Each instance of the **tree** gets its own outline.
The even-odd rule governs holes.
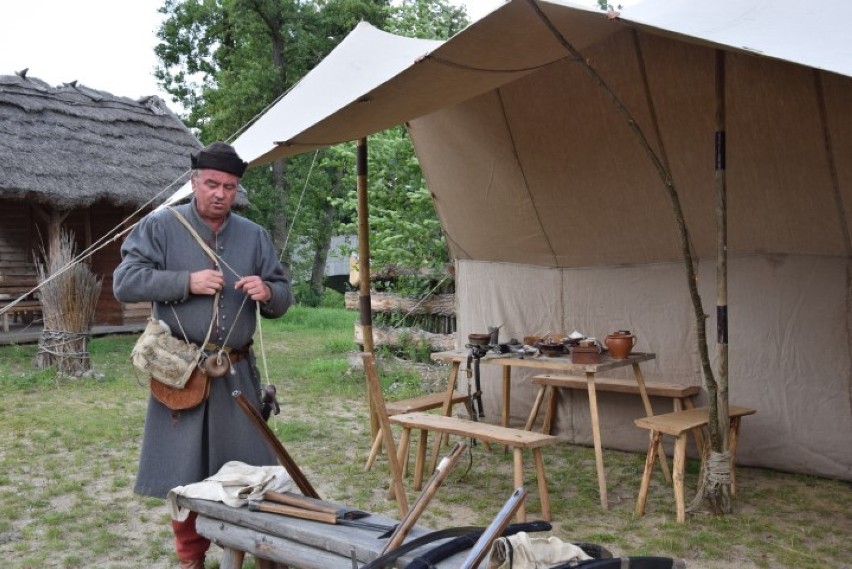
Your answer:
[[[361,20],[392,31],[419,37],[448,37],[467,24],[464,8],[452,7],[444,0],[406,0],[392,7],[388,0],[318,0],[301,3],[290,0],[166,0],[160,11],[167,16],[157,34],[161,41],[155,51],[160,61],[156,73],[161,84],[187,111],[185,120],[203,142],[231,139],[326,56]],[[247,215],[269,229],[284,258],[293,262],[298,279],[310,284],[306,297],[319,297],[322,292],[322,275],[332,235],[351,212],[340,208],[349,189],[354,188],[353,151],[349,144],[300,156],[248,171],[242,185],[249,189],[252,206]],[[412,148],[401,128],[388,135],[377,135],[376,146],[386,145],[394,157],[394,162],[371,161],[378,193],[389,200],[384,206],[380,197],[376,207],[384,209],[417,202],[417,208],[396,210],[407,228],[421,222],[433,231],[438,226],[434,211],[424,207],[428,197]],[[404,189],[405,200],[387,194],[393,188]],[[403,175],[391,171],[399,163],[408,169]],[[384,136],[390,137],[387,143],[378,142]]]

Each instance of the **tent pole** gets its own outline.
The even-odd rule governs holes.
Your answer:
[[[369,221],[367,191],[367,138],[358,139],[356,149],[357,199],[359,266],[359,302],[360,322],[362,327],[363,345],[364,352],[374,353],[374,344],[372,327],[371,306],[370,251],[369,242]],[[371,440],[376,437],[378,430],[378,420],[373,410],[373,405],[368,391],[368,402],[370,410]]]
[[[717,235],[716,285],[717,323],[717,353],[718,369],[715,400],[710,402],[711,410],[716,409],[709,426],[713,437],[713,424],[715,421],[716,439],[712,451],[720,453],[722,458],[728,456],[728,433],[730,424],[728,398],[728,330],[727,279],[727,199],[725,155],[726,151],[725,131],[726,127],[725,82],[725,51],[716,49],[715,56],[716,124],[715,143],[715,171]],[[730,493],[730,482],[725,483],[720,480],[720,492],[715,498],[719,500],[719,509],[724,513],[731,512]],[[730,460],[728,457],[727,475],[723,480],[730,480]]]

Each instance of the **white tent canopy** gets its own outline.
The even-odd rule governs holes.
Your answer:
[[[456,262],[460,337],[501,321],[506,338],[575,328],[598,337],[617,329],[631,329],[641,338],[637,349],[659,354],[646,377],[687,384],[701,384],[693,321],[673,214],[663,184],[623,117],[563,44],[574,45],[620,98],[670,171],[681,198],[696,257],[706,313],[715,305],[714,64],[717,49],[726,57],[729,220],[729,291],[731,403],[758,408],[758,414],[745,421],[738,462],[852,479],[852,262],[852,161],[852,91],[852,36],[843,27],[852,15],[852,5],[840,4],[827,9],[789,0],[695,2],[649,0],[628,8],[614,21],[599,11],[552,2],[512,0],[444,43],[398,38],[362,24],[325,60],[234,143],[252,165],[357,138],[406,122]],[[647,439],[629,418],[641,415],[641,406],[628,396],[601,399],[605,446],[639,450]],[[559,433],[572,441],[589,442],[587,403],[581,395],[567,395],[560,408]],[[529,408],[530,388],[519,374],[513,387],[513,412],[522,418]],[[491,411],[499,399],[489,392]]]

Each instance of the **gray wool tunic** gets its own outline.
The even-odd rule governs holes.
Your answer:
[[[260,381],[253,354],[233,364],[233,372],[212,380],[209,399],[201,405],[189,410],[174,412],[149,395],[138,473],[134,490],[139,494],[164,498],[171,488],[200,481],[214,474],[228,461],[235,460],[254,465],[277,465],[275,456],[230,394],[239,389],[259,410],[260,406]],[[189,294],[190,272],[214,268],[213,262],[173,213],[164,209],[145,216],[121,247],[122,260],[114,273],[114,295],[121,302],[153,301],[154,315],[168,324],[176,337],[201,345],[207,333],[213,314],[214,296]],[[261,306],[260,314],[267,319],[282,316],[293,302],[287,272],[278,261],[271,239],[262,227],[232,212],[216,234],[198,217],[194,201],[176,208],[221,259],[220,267],[225,279],[225,286],[220,296],[217,318],[209,342],[239,349],[250,343],[256,328],[256,303],[233,285],[240,277],[259,275],[272,290],[272,298]]]

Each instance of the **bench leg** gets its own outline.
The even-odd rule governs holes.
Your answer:
[[[634,362],[632,367],[636,381],[640,389],[640,395],[642,399],[644,408],[647,416],[653,416],[654,414],[646,389],[644,376],[638,363]],[[668,462],[663,447],[659,446],[659,452],[660,466],[667,484],[673,482],[669,471]]]
[[[511,366],[502,366],[502,404],[501,425],[504,427],[509,427],[511,393]],[[508,446],[503,446],[504,453],[508,451]]]
[[[650,436],[649,445],[639,492],[635,509],[635,513],[638,517],[644,515],[648,492],[652,473],[662,435],[662,433],[657,431],[652,431]]]
[[[451,366],[450,372],[448,377],[447,396],[442,407],[442,414],[449,417],[452,413],[452,398],[455,392],[455,388],[457,383],[458,373],[460,366],[460,362],[454,361]],[[445,433],[437,433],[429,468],[431,473],[437,468],[441,445],[449,444],[449,436]],[[465,406],[471,418],[473,417],[473,411],[471,406],[470,399],[465,399]]]
[[[687,433],[683,433],[677,437],[675,445],[673,470],[674,486],[674,495],[676,504],[677,522],[681,523],[685,522],[685,508],[684,479],[686,452]]]
[[[549,393],[548,401],[544,419],[541,431],[544,434],[552,434],[553,425],[559,401],[559,396],[560,390],[553,386],[547,386]]]
[[[404,460],[406,461],[409,453],[411,432],[410,434],[410,428],[403,428],[397,451],[396,466],[401,470],[397,473],[393,473],[393,461],[389,461],[391,464],[390,468],[391,472],[391,483],[388,492],[388,498],[392,499],[396,498],[399,503],[403,503],[404,495],[399,497],[398,493],[404,492],[404,488],[402,485],[402,470],[401,465]],[[397,482],[397,474],[399,478]],[[407,507],[407,499],[405,502]]]
[[[513,447],[514,477],[514,488],[524,487],[523,472],[523,458],[522,453],[523,449],[519,447]],[[518,523],[524,523],[526,520],[525,509],[525,505],[523,502],[516,513]]]
[[[731,483],[731,495],[736,496],[735,458],[738,441],[738,434],[740,421],[740,417],[730,417],[729,444],[730,465]]]
[[[551,521],[551,512],[548,488],[544,468],[543,456],[540,448],[533,448],[532,453],[535,465],[542,514],[542,518],[546,521]]]
[[[370,471],[378,455],[381,450],[382,444],[382,430],[380,426],[373,441],[373,442],[365,467],[365,471]]]
[[[533,404],[528,418],[524,427],[525,430],[531,431],[537,418],[539,411],[547,389],[546,385],[540,386]]]
[[[425,465],[426,450],[428,443],[428,437],[427,430],[421,429],[415,465],[414,478],[414,489],[420,491],[422,487],[424,465]],[[441,433],[436,433],[436,438],[440,441],[441,437]]]

